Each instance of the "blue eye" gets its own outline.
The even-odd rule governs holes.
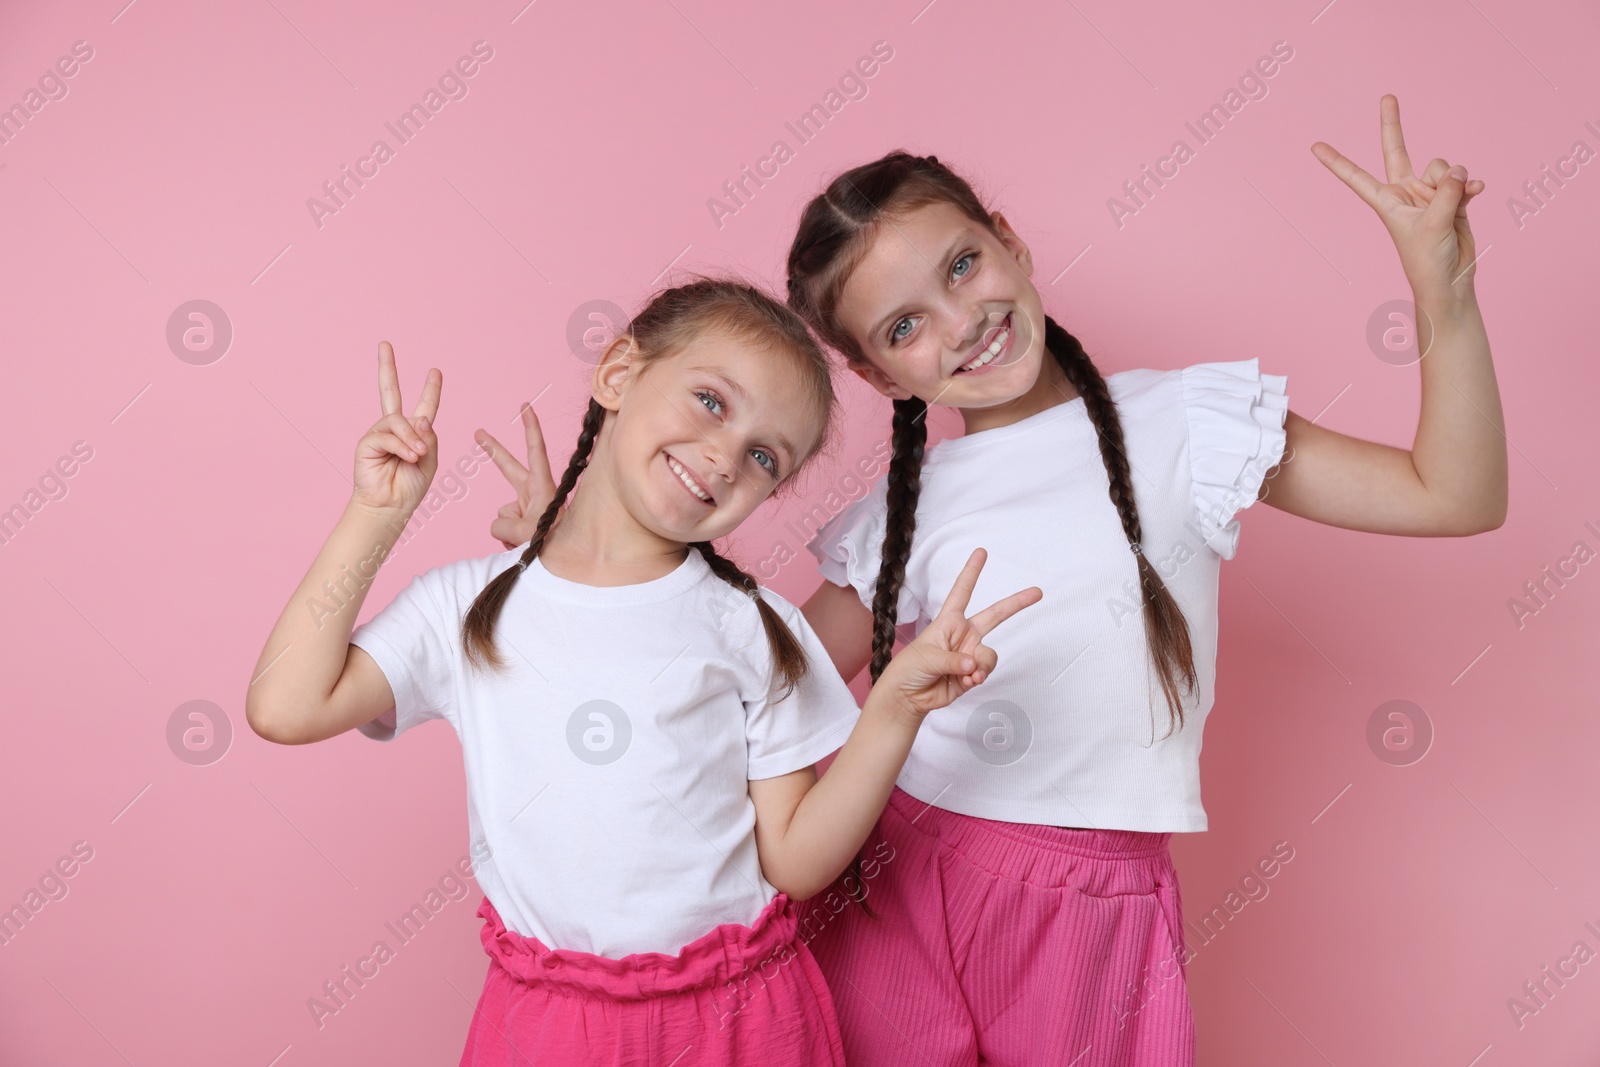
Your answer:
[[[911,317],[905,317],[896,322],[891,329],[890,338],[890,343],[892,344],[904,338],[909,331],[909,327],[912,322]],[[907,327],[906,331],[901,329],[902,326]]]
[[[725,403],[716,392],[709,390],[695,390],[694,394],[706,409],[714,415],[721,416],[724,412]],[[771,475],[775,478],[779,476],[778,460],[773,454],[763,449],[752,449],[750,454],[756,457],[759,464]]]
[[[963,277],[970,272],[970,265],[966,270],[962,270],[957,274],[957,270],[962,264],[967,262],[976,258],[976,253],[968,253],[960,258],[956,262],[952,267],[952,273],[955,273],[957,277]]]

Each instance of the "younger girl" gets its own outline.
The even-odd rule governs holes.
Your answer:
[[[1411,452],[1337,434],[1289,412],[1284,379],[1247,360],[1101,375],[1074,336],[1044,312],[1028,246],[942,162],[898,152],[841,174],[805,209],[788,257],[790,302],[866,381],[894,401],[892,466],[878,489],[824,526],[812,546],[826,580],[804,609],[846,679],[868,662],[876,680],[889,662],[898,627],[918,633],[955,591],[967,543],[992,549],[982,583],[1038,582],[1044,604],[995,642],[1004,666],[981,691],[958,699],[920,734],[868,848],[893,848],[893,868],[869,884],[871,915],[852,905],[821,927],[812,947],[835,996],[849,1062],[885,1067],[916,1064],[1180,1065],[1194,1062],[1180,896],[1168,848],[1170,834],[1207,828],[1199,793],[1200,733],[1214,696],[1218,565],[1237,549],[1237,511],[1259,498],[1292,513],[1346,528],[1422,536],[1466,535],[1498,527],[1506,513],[1507,473],[1498,392],[1472,285],[1473,245],[1463,206],[1483,186],[1438,158],[1413,178],[1392,96],[1381,103],[1386,186],[1319,141],[1318,157],[1379,213],[1396,244],[1420,318],[1422,413]],[[959,409],[967,434],[925,449],[928,404]]]
[[[808,671],[808,658],[826,655],[800,613],[716,552],[711,543],[729,533],[813,455],[826,436],[833,398],[825,358],[793,311],[746,285],[706,279],[659,294],[602,357],[578,447],[526,548],[431,568],[352,634],[368,581],[425,494],[438,462],[433,419],[443,379],[430,369],[420,404],[404,418],[392,350],[380,344],[381,418],[358,444],[353,499],[268,639],[246,702],[250,725],[265,739],[298,745],[355,728],[384,741],[432,717],[449,720],[464,748],[471,836],[491,964],[463,1053],[462,1064],[843,1064],[830,995],[797,931],[791,903],[825,889],[863,844],[926,713],[981,682],[996,663],[982,636],[1040,595],[1034,588],[966,620],[961,606],[983,563],[976,551],[945,611],[887,670],[861,712],[834,670]],[[812,763],[842,744],[834,771],[819,783]],[[334,609],[319,599],[335,584],[349,596]]]

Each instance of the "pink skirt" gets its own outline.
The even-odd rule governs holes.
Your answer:
[[[780,893],[749,926],[724,923],[683,948],[676,956],[644,952],[617,959],[550,947],[508,929],[486,897],[476,913],[486,921],[479,935],[491,962],[460,1061],[461,1067],[548,1067],[555,1064],[595,1067],[671,1067],[759,1064],[763,1067],[842,1067],[845,1061],[830,994],[813,957],[797,937],[796,909]]]
[[[1195,1061],[1194,1026],[1185,981],[1186,959],[1178,884],[1165,833],[1074,829],[980,819],[929,806],[897,788],[864,848],[863,885],[876,919],[851,901],[840,884],[801,905],[800,937],[812,950],[832,990],[848,1063],[873,1067],[1054,1064],[1069,1067],[1192,1067]]]

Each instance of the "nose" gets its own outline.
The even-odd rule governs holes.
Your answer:
[[[989,325],[987,317],[982,307],[976,306],[969,308],[951,306],[945,312],[945,332],[947,347],[953,351],[964,351],[977,343],[983,332]]]
[[[737,465],[742,446],[730,433],[723,433],[706,440],[702,453],[711,478],[726,483],[732,483],[737,476]]]

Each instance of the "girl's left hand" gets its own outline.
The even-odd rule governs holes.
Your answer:
[[[1011,594],[968,619],[965,611],[986,557],[985,549],[976,549],[955,582],[936,618],[891,660],[873,688],[883,687],[914,715],[921,716],[951,703],[959,696],[981,683],[996,666],[997,654],[981,640],[1000,623],[1042,598],[1042,591],[1036,586]]]
[[[1388,93],[1380,100],[1381,136],[1387,183],[1379,183],[1374,177],[1322,141],[1310,146],[1317,158],[1373,208],[1385,225],[1397,248],[1406,275],[1417,296],[1448,301],[1470,296],[1476,251],[1465,207],[1486,185],[1479,179],[1468,180],[1465,166],[1452,166],[1441,158],[1432,159],[1422,176],[1414,176],[1404,143],[1396,97]]]
[[[521,412],[525,435],[528,464],[525,468],[506,448],[484,429],[478,429],[476,436],[477,443],[488,452],[496,465],[516,492],[516,499],[502,507],[489,532],[509,550],[530,541],[544,512],[555,495],[557,486],[550,467],[541,426],[531,404],[525,402]]]

